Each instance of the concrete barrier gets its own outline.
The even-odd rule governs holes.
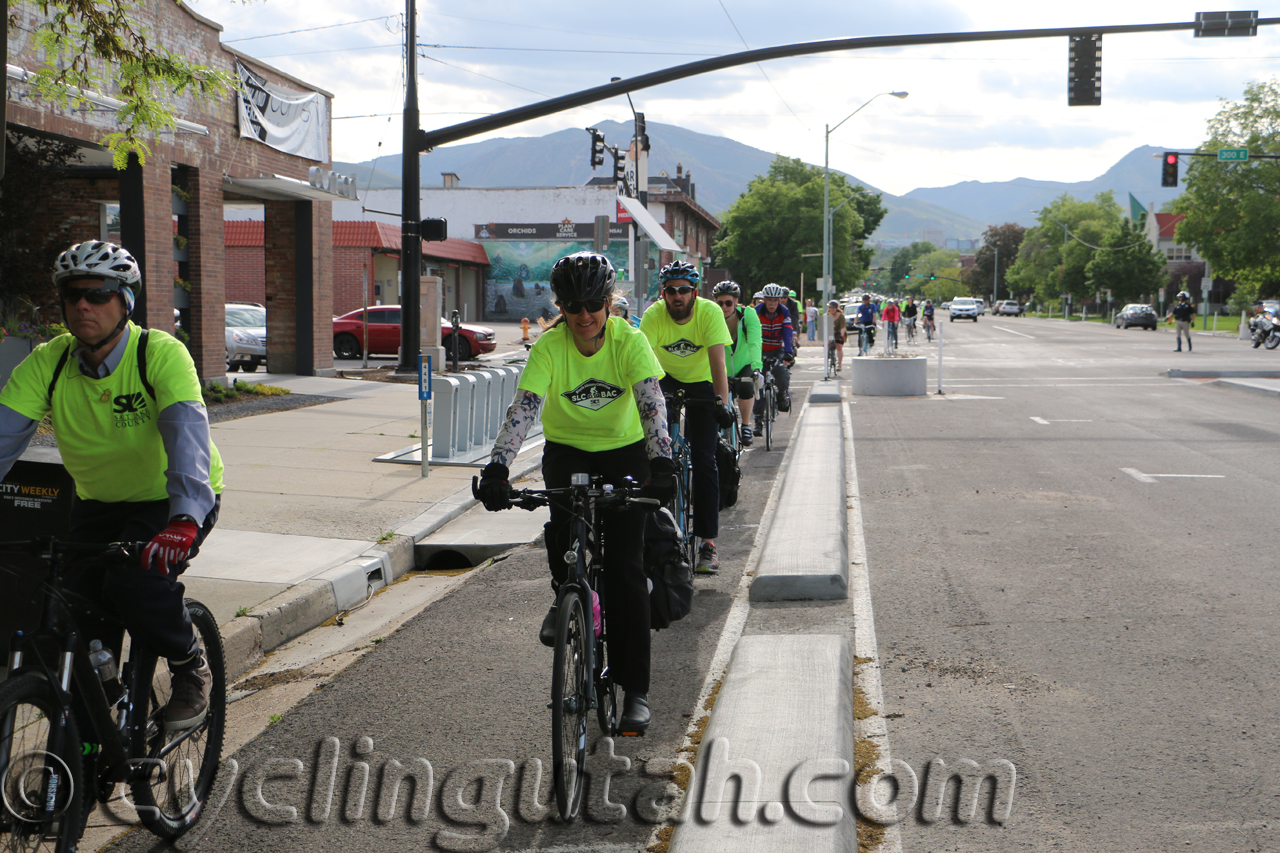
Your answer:
[[[923,395],[927,393],[926,357],[899,358],[866,356],[852,358],[851,363],[851,390],[854,395],[875,396],[904,396]]]
[[[789,853],[841,853],[858,850],[853,794],[854,747],[853,664],[851,646],[843,635],[745,635],[737,642],[702,742],[683,822],[675,829],[671,853]]]
[[[810,406],[805,410],[792,438],[795,446],[792,450],[786,476],[750,590],[750,601],[847,599],[849,564],[846,537],[846,513],[843,477],[831,473],[844,471],[845,440],[842,435],[840,408],[833,406]],[[797,541],[805,544],[803,551],[796,548]]]

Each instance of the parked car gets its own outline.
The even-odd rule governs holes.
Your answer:
[[[399,305],[369,306],[368,338],[369,354],[397,355],[401,340],[401,310]],[[358,309],[333,319],[334,352],[339,359],[359,359],[363,352],[363,309]],[[460,325],[459,358],[465,360],[496,350],[495,331],[488,327],[464,323]],[[448,353],[452,353],[452,326],[442,318],[441,323],[442,345]]]
[[[978,315],[980,316],[985,315],[986,311],[986,304],[984,300],[980,298],[975,298],[974,300],[977,306]]]
[[[1114,324],[1116,328],[1127,329],[1131,326],[1140,326],[1154,331],[1158,324],[1158,317],[1154,308],[1149,305],[1135,304],[1129,304],[1116,314]]]
[[[247,373],[256,372],[266,359],[267,345],[265,306],[254,303],[225,303],[225,333],[227,368],[228,372],[243,371]]]
[[[1023,313],[1023,307],[1015,300],[1003,300],[996,303],[993,312],[994,315],[1007,316],[1021,316]]]
[[[950,302],[949,313],[949,318],[952,323],[957,319],[971,319],[976,323],[979,315],[979,309],[978,300],[968,297],[957,297]]]

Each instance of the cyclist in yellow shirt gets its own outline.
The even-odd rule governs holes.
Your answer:
[[[77,484],[67,538],[79,542],[149,541],[140,565],[107,567],[98,562],[71,566],[67,578],[71,589],[92,600],[105,602],[120,615],[134,639],[143,639],[169,661],[173,692],[165,713],[165,728],[176,731],[197,726],[206,716],[212,675],[199,650],[179,577],[217,521],[222,489],[222,462],[212,440],[195,365],[184,344],[161,330],[143,330],[128,320],[142,282],[138,263],[123,246],[96,240],[75,244],[57,258],[53,275],[69,332],[39,346],[16,368],[0,395],[0,480],[25,449],[43,416],[50,415],[64,466]],[[94,620],[84,625],[86,632],[119,655],[122,639],[119,630]]]
[[[644,495],[669,502],[676,488],[664,399],[659,382],[664,372],[643,335],[622,318],[608,314],[615,295],[615,271],[605,255],[581,251],[556,261],[549,280],[560,314],[532,347],[513,400],[477,488],[485,508],[494,511],[510,507],[509,469],[540,408],[545,438],[542,470],[547,489],[569,487],[571,473],[602,474],[606,482],[620,487],[627,476],[644,485]],[[603,579],[609,619],[608,656],[614,680],[625,692],[620,729],[643,732],[652,720],[647,697],[650,679],[650,616],[648,583],[643,564],[644,510],[630,509],[605,514],[603,526],[606,549]],[[553,504],[545,539],[555,590],[567,578],[567,568],[561,556],[569,549],[570,513]],[[553,646],[556,611],[554,604],[542,623],[539,636],[543,645]]]

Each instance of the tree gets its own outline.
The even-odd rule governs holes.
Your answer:
[[[1177,242],[1194,247],[1209,263],[1214,276],[1234,278],[1243,291],[1271,295],[1280,293],[1280,245],[1274,237],[1280,229],[1280,161],[1251,159],[1242,163],[1220,163],[1213,157],[1192,157],[1185,174],[1186,192],[1175,201],[1174,210],[1186,216],[1176,229]],[[1247,148],[1251,154],[1280,154],[1280,83],[1274,81],[1249,83],[1240,102],[1227,103],[1208,124],[1209,138],[1198,150],[1212,153],[1222,148]]]
[[[1026,229],[1016,223],[1006,223],[1000,226],[989,226],[984,232],[982,245],[976,253],[974,266],[965,271],[961,277],[968,289],[969,295],[980,296],[991,292],[993,286],[997,256],[1000,271],[998,295],[1008,296],[1011,292],[1008,287],[1005,274],[1016,260]]]
[[[1120,304],[1138,301],[1144,297],[1149,297],[1168,281],[1168,275],[1165,270],[1165,256],[1146,239],[1143,228],[1126,218],[1103,239],[1101,246],[1086,266],[1086,277],[1089,284],[1096,291],[1111,290],[1113,303]]]
[[[714,266],[728,268],[736,280],[753,292],[771,281],[795,287],[802,272],[807,281],[815,282],[821,276],[823,173],[820,168],[778,155],[766,175],[753,178],[746,191],[722,217],[722,227],[713,244]],[[832,219],[832,274],[837,292],[850,288],[870,261],[870,250],[863,248],[866,240],[885,214],[878,194],[869,194],[861,187],[850,187],[842,174],[830,174],[830,203],[835,212]]]
[[[1006,274],[1010,287],[1020,294],[1034,293],[1038,302],[1045,303],[1056,302],[1065,291],[1078,303],[1092,294],[1085,270],[1095,251],[1107,233],[1119,226],[1123,214],[1111,191],[1104,191],[1087,203],[1065,193],[1040,211],[1040,223],[1025,232],[1016,261]]]
[[[911,272],[916,259],[937,250],[935,245],[927,241],[917,241],[908,246],[901,249],[894,255],[890,266],[888,282],[891,287],[899,285]]]
[[[74,90],[106,91],[126,104],[116,113],[123,129],[106,135],[102,141],[113,153],[115,168],[123,169],[131,152],[144,161],[149,149],[141,137],[158,130],[176,128],[176,114],[165,98],[192,90],[203,96],[216,94],[234,86],[234,75],[201,65],[156,43],[146,28],[138,25],[144,6],[142,0],[32,0],[46,18],[35,30],[36,43],[44,49],[49,66],[35,72],[34,83],[41,96],[62,103],[86,103]],[[16,15],[10,17],[10,27],[17,24]]]

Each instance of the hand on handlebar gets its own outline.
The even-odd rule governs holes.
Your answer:
[[[650,461],[650,477],[643,485],[640,490],[640,497],[658,500],[661,505],[665,506],[674,498],[676,491],[675,465],[672,459],[664,457],[658,457]]]
[[[717,401],[713,409],[713,417],[717,425],[721,429],[727,429],[733,425],[734,419],[734,415],[732,410],[729,405]]]
[[[482,469],[478,484],[473,480],[473,495],[478,498],[488,511],[499,511],[512,507],[508,467],[497,462],[491,462]]]

